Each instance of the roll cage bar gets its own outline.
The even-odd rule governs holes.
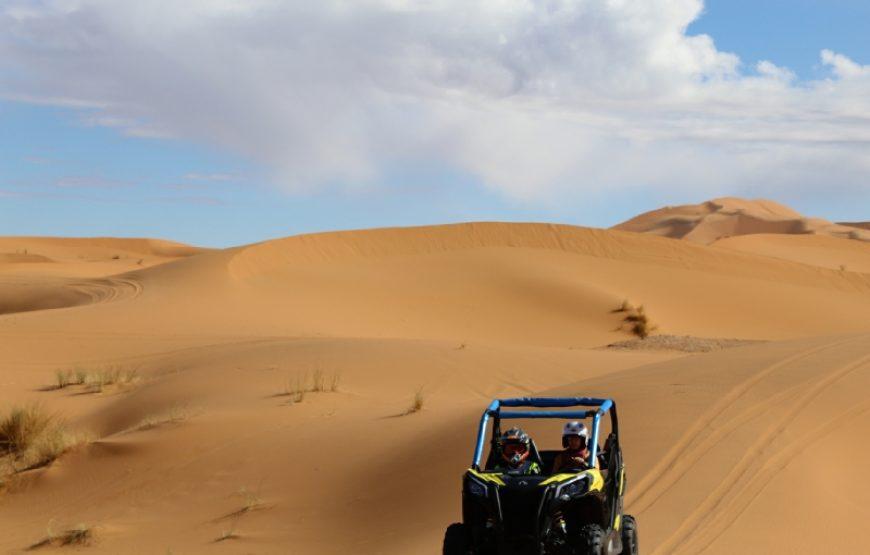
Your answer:
[[[548,418],[559,419],[593,419],[588,464],[593,468],[597,456],[600,427],[600,419],[610,412],[612,432],[618,437],[618,423],[615,404],[611,399],[581,397],[559,398],[545,398],[523,397],[524,398],[494,399],[484,412],[480,421],[472,464],[472,468],[479,471],[488,421],[493,418],[493,430],[491,442],[492,449],[496,447],[500,433],[500,423],[502,419]],[[593,407],[593,410],[579,410],[502,411],[503,407],[512,408],[520,407],[553,408]]]

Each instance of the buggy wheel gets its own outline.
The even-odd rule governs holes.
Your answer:
[[[446,529],[443,546],[443,555],[469,555],[471,552],[468,532],[463,523],[453,523]]]
[[[586,524],[580,528],[575,541],[575,551],[576,555],[602,555],[605,541],[605,533],[602,527],[596,524]]]
[[[639,551],[638,544],[638,540],[637,523],[634,517],[630,515],[623,515],[621,530],[621,539],[623,548],[620,555],[638,555]]]

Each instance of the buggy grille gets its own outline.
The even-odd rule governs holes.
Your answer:
[[[538,479],[533,482],[529,481],[527,485],[510,484],[506,487],[499,488],[500,503],[505,535],[509,537],[535,536],[537,528],[539,511],[543,497],[548,488],[538,486]]]

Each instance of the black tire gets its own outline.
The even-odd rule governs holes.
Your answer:
[[[637,520],[631,515],[623,515],[621,527],[621,539],[623,548],[620,555],[638,555],[639,551],[638,542]]]
[[[605,537],[605,532],[601,526],[596,524],[586,524],[579,529],[575,542],[575,551],[576,555],[602,555],[604,549]]]
[[[465,526],[461,523],[453,523],[446,529],[443,546],[443,555],[467,555],[470,553],[469,536]]]

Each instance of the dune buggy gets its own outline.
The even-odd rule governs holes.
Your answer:
[[[618,423],[615,404],[611,399],[581,398],[517,398],[494,400],[484,412],[479,424],[478,435],[471,466],[463,476],[462,497],[462,522],[449,525],[444,538],[443,551],[445,555],[493,555],[500,554],[571,555],[638,554],[637,524],[634,518],[622,513],[626,479],[619,439]],[[507,419],[543,419],[592,420],[588,459],[577,468],[564,469],[554,472],[553,466],[558,450],[537,450],[534,440],[530,440],[530,458],[539,465],[541,472],[536,475],[514,475],[496,470],[500,456],[501,421]],[[598,446],[601,418],[610,413],[610,431],[603,450]],[[490,419],[492,426],[489,455],[484,465],[480,465]],[[527,408],[551,410],[515,410]]]

